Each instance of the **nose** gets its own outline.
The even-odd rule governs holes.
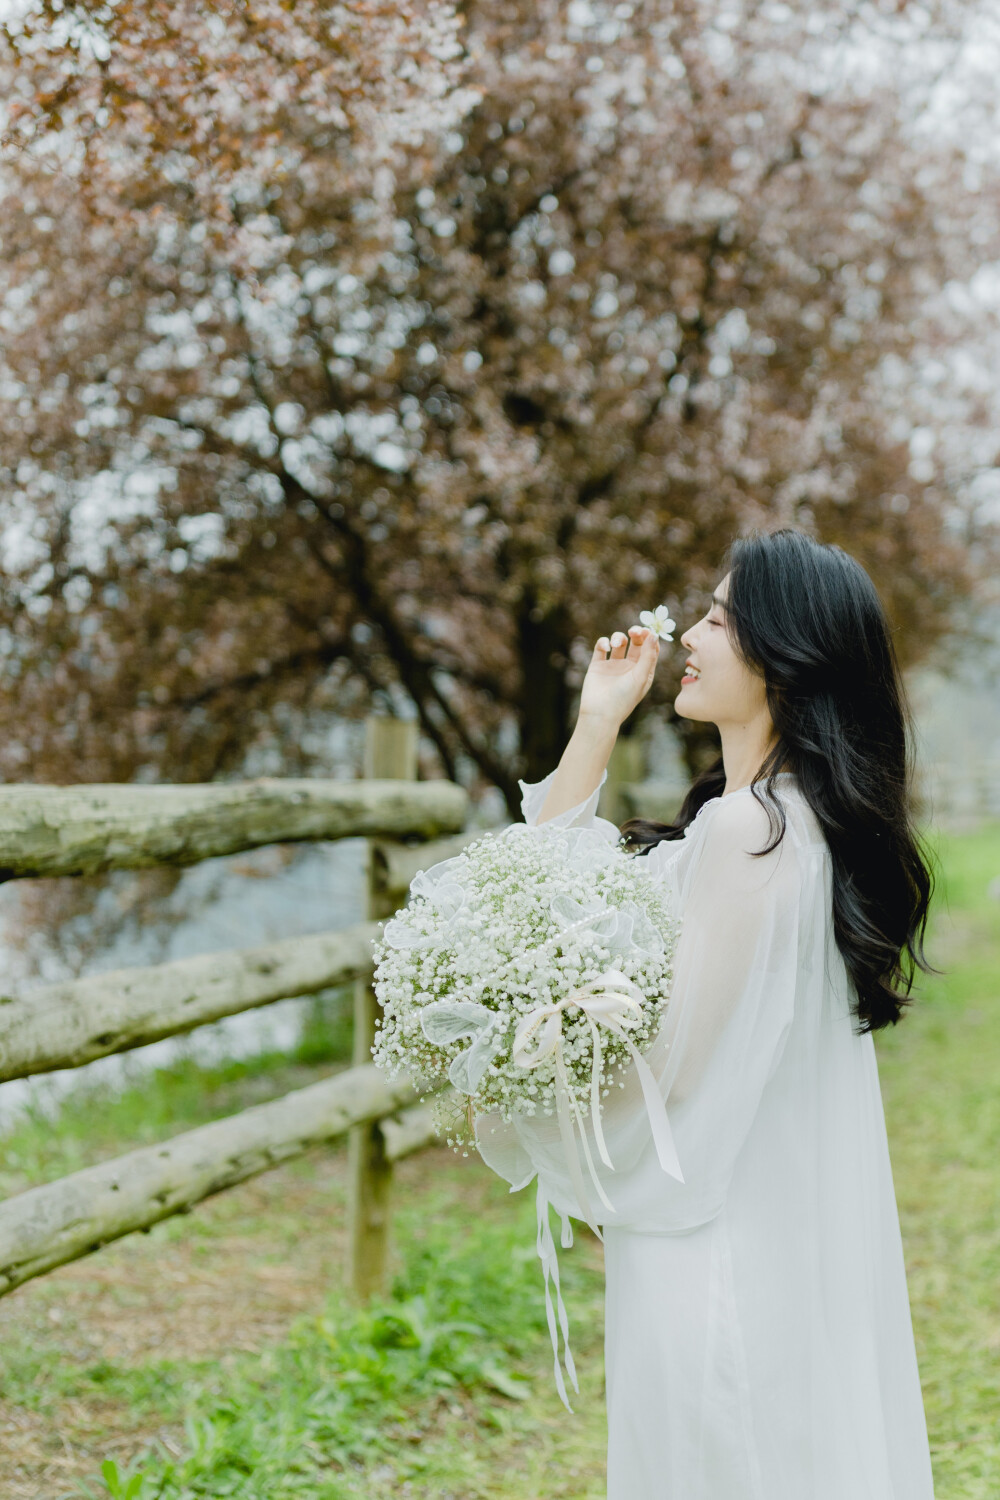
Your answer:
[[[693,649],[693,642],[691,638],[693,627],[691,627],[680,636],[680,642],[685,648],[689,650]]]

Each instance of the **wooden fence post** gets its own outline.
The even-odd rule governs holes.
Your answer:
[[[388,1256],[388,1235],[391,1210],[392,1163],[386,1157],[384,1138],[376,1121],[352,1127],[349,1136],[349,1285],[354,1296],[362,1302],[385,1291]],[[368,778],[416,780],[417,771],[418,727],[416,721],[373,716],[366,720],[364,775]],[[352,1062],[355,1067],[371,1063],[371,1047],[374,1040],[377,1003],[370,982],[355,981]],[[398,903],[394,893],[385,891],[371,840],[367,848],[366,892],[366,917],[376,921],[391,915]]]

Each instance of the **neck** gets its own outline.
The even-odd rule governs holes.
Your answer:
[[[724,796],[750,785],[775,742],[774,728],[769,715],[765,714],[746,723],[719,724],[726,783]]]

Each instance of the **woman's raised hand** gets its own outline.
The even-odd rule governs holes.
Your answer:
[[[659,652],[659,641],[655,633],[643,626],[632,626],[627,635],[621,632],[597,640],[583,684],[580,705],[580,717],[614,722],[617,727],[629,716],[648,691],[652,683]]]

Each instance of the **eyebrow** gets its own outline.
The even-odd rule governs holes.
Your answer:
[[[711,601],[711,604],[725,611],[727,607],[726,603],[713,594]]]

